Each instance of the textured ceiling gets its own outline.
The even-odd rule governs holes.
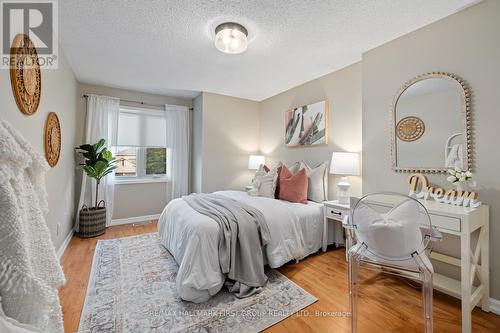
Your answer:
[[[213,0],[134,0],[103,0],[97,1],[65,0],[59,2],[59,25],[61,45],[79,81],[89,83],[153,93],[167,94],[182,97],[195,97],[201,90],[260,101],[295,86],[361,60],[361,53],[453,13],[478,0],[327,0],[319,1],[305,0],[269,1]],[[215,27],[224,21],[236,21],[248,29],[250,42],[247,52],[239,55],[224,54],[214,48],[213,40]]]

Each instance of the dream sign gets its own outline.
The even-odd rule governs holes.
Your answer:
[[[409,179],[410,188],[409,195],[417,198],[426,200],[430,198],[434,199],[436,201],[453,205],[475,208],[480,206],[481,202],[477,201],[478,195],[476,192],[463,190],[452,189],[448,190],[438,187],[431,186],[426,176],[419,174],[414,174]]]

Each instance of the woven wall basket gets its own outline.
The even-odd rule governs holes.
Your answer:
[[[103,200],[101,200],[96,207],[92,207],[90,208],[85,205],[82,208],[79,213],[79,236],[83,238],[95,237],[101,235],[105,233],[106,225],[106,209],[105,204]]]

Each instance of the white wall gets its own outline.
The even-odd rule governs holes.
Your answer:
[[[167,197],[166,183],[145,183],[143,184],[119,184],[115,186],[115,191],[113,219],[119,219],[143,216],[157,214],[161,213],[166,204],[171,199]],[[182,106],[192,107],[192,100],[188,99],[180,98],[137,92],[126,90],[86,84],[78,84],[79,93],[78,106],[79,120],[81,124],[85,124],[86,104],[86,99],[81,97],[84,94],[94,94],[117,97],[121,99],[136,101],[141,101],[146,103],[162,105],[167,104],[184,105]],[[80,126],[77,133],[78,145],[83,143],[84,135],[84,126]],[[79,170],[77,183],[78,197],[80,185],[81,172]],[[122,105],[139,106],[134,103],[129,103],[122,101]],[[165,107],[159,107],[156,109],[163,111]]]
[[[42,88],[41,101],[37,112],[31,116],[26,116],[19,111],[14,98],[11,87],[9,70],[5,69],[0,70],[0,117],[6,120],[24,136],[40,154],[44,155],[44,125],[49,112],[56,112],[60,121],[62,136],[62,146],[60,158],[57,165],[47,172],[47,186],[49,209],[47,217],[47,223],[53,242],[57,250],[71,230],[74,222],[74,210],[75,168],[74,149],[76,142],[76,133],[81,125],[77,116],[77,82],[73,73],[67,62],[63,51],[59,49],[59,69],[41,70]]]
[[[474,174],[479,186],[479,199],[490,206],[491,296],[500,300],[500,262],[494,255],[500,253],[500,242],[496,242],[500,234],[500,180],[497,169],[500,164],[500,155],[496,146],[498,139],[498,123],[500,123],[499,103],[500,51],[499,33],[500,29],[500,1],[488,0],[367,52],[363,56],[362,64],[363,86],[363,188],[366,193],[383,190],[391,190],[405,193],[408,189],[407,182],[407,175],[394,173],[391,169],[390,163],[388,110],[394,96],[404,82],[419,74],[431,71],[444,71],[454,73],[464,78],[470,86],[473,98],[472,105],[474,149]],[[430,181],[440,186],[451,187],[446,181],[444,175],[430,175]]]
[[[361,64],[358,63],[306,83],[260,102],[260,117],[261,121],[260,140],[260,147],[262,152],[266,157],[269,165],[275,165],[279,160],[288,163],[303,160],[309,163],[314,164],[324,161],[330,163],[332,151],[345,151],[360,152],[362,143],[361,126]],[[329,100],[330,109],[329,116],[328,145],[302,148],[294,147],[286,147],[284,143],[284,112],[291,108],[319,101],[325,98]],[[361,177],[353,176],[348,178],[352,186],[351,194],[358,197],[361,193]],[[329,175],[329,198],[334,199],[336,190],[337,176]]]

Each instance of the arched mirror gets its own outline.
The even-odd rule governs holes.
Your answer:
[[[471,148],[470,97],[464,81],[452,74],[437,72],[421,75],[405,83],[396,96],[391,109],[391,124],[392,128],[391,141],[392,166],[395,171],[410,172],[424,172],[435,173],[446,172],[448,168],[458,167],[463,170],[471,169],[472,153]]]

